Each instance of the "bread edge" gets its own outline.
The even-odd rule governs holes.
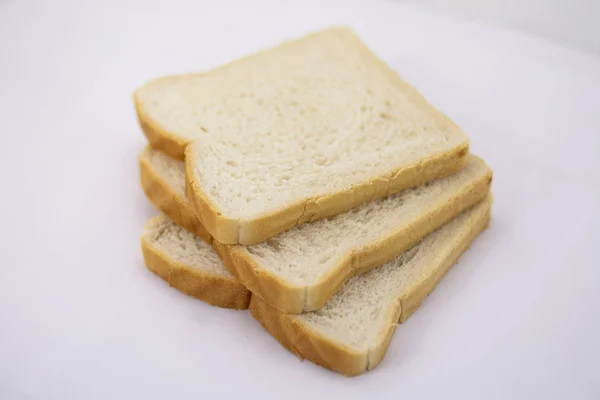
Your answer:
[[[451,220],[462,212],[482,201],[489,193],[493,174],[488,165],[481,159],[487,170],[463,190],[456,193],[451,200],[440,204],[432,212],[422,215],[417,223],[396,231],[367,245],[353,250],[341,258],[335,267],[317,282],[307,286],[296,286],[287,282],[251,258],[242,246],[224,245],[215,241],[214,245],[218,248],[227,269],[255,294],[280,311],[289,314],[296,314],[317,309],[323,306],[332,295],[352,276],[363,273],[384,263],[414,245],[424,237]]]
[[[287,349],[301,358],[307,359],[330,370],[336,371],[348,376],[354,376],[359,375],[378,366],[384,358],[398,323],[402,323],[412,315],[472,243],[479,234],[486,229],[490,221],[492,197],[490,193],[481,203],[487,203],[485,212],[473,224],[468,227],[468,234],[464,236],[458,245],[446,256],[434,273],[424,278],[410,291],[408,296],[400,297],[395,301],[390,309],[384,328],[380,335],[378,345],[363,352],[344,346],[299,322],[294,315],[282,313],[269,305],[263,300],[256,296],[252,297],[249,308],[252,316],[257,319],[261,326]]]
[[[243,310],[248,308],[252,292],[246,289],[236,278],[217,274],[211,274],[200,271],[186,264],[174,260],[166,253],[154,247],[148,238],[147,227],[151,226],[161,215],[149,219],[144,228],[144,232],[141,237],[141,244],[144,261],[147,268],[165,281],[172,287],[186,294],[210,304],[222,308]]]

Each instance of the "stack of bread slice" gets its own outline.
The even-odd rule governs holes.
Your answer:
[[[293,40],[204,73],[157,78],[135,92],[136,113],[150,145],[140,154],[141,182],[148,199],[163,213],[147,222],[141,240],[146,266],[177,289],[221,308],[248,309],[267,331],[296,355],[347,375],[357,375],[377,366],[383,358],[397,324],[409,317],[490,221],[492,172],[483,160],[469,153],[469,137],[369,50],[349,28],[332,28]]]

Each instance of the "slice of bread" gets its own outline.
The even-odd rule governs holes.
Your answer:
[[[283,312],[296,313],[318,309],[331,297],[348,278],[382,264],[416,243],[423,237],[471,206],[482,200],[489,191],[492,173],[484,161],[470,154],[464,169],[454,175],[434,181],[422,187],[407,190],[384,199],[377,200],[331,218],[302,225],[280,234],[264,243],[250,246],[234,245],[225,245],[213,240],[213,245],[224,260],[226,267],[249,289]],[[147,148],[140,157],[142,169],[142,181],[147,195],[152,203],[174,220],[188,221],[191,231],[201,231],[201,225],[193,216],[189,202],[181,193],[184,177],[180,162],[172,159],[159,151]]]
[[[487,199],[428,236],[419,244],[382,266],[348,281],[338,293],[320,310],[297,315],[282,314],[257,296],[252,297],[250,308],[252,314],[270,334],[295,354],[325,367],[351,376],[360,374],[377,366],[384,357],[398,322],[403,322],[414,312],[479,233],[487,227],[490,218],[491,194]]]
[[[163,78],[150,82],[136,91],[135,102],[141,125],[152,145],[180,159],[186,149],[187,190],[196,213],[208,231],[220,242],[230,244],[255,244],[299,224],[335,215],[368,201],[454,173],[464,165],[470,142],[459,127],[426,101],[420,94],[373,54],[350,29],[336,28],[316,33],[234,62],[206,73]]]
[[[165,214],[177,224],[198,236],[208,243],[212,243],[213,239],[203,226],[195,214],[185,193],[185,181],[184,162],[173,158],[160,151],[147,147],[139,156],[141,184],[145,194],[152,204]]]
[[[176,224],[163,214],[151,219],[146,223],[141,239],[141,244],[144,258],[147,268],[166,281],[173,287],[185,293],[218,307],[236,309],[247,309],[251,294],[242,284],[225,269],[221,260],[209,244]]]

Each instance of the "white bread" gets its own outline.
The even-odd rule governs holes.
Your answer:
[[[151,82],[136,91],[135,100],[140,122],[152,145],[180,159],[186,146],[187,190],[196,214],[210,234],[224,244],[256,244],[298,224],[331,216],[372,200],[454,173],[463,166],[469,145],[469,139],[459,128],[381,61],[349,29],[337,28],[322,31],[231,63],[207,73],[163,78]]]
[[[423,237],[471,206],[482,200],[489,191],[492,174],[486,163],[474,156],[469,156],[465,168],[455,175],[432,182],[425,186],[405,191],[384,199],[377,200],[331,218],[302,225],[280,234],[264,243],[250,246],[224,245],[212,240],[213,245],[224,260],[226,266],[249,289],[283,312],[296,313],[313,310],[322,306],[349,277],[382,264],[416,243]],[[189,203],[181,193],[181,183],[184,178],[180,162],[172,159],[158,151],[148,148],[140,156],[142,171],[142,183],[151,202],[174,220],[188,221],[189,230],[201,231],[201,225],[194,217]]]
[[[251,293],[225,269],[221,260],[208,243],[177,225],[163,214],[151,219],[146,223],[141,239],[142,251],[147,268],[169,283],[169,285],[187,294],[219,307],[237,309],[247,309],[250,299]]]
[[[419,244],[382,266],[348,281],[336,295],[320,310],[297,315],[283,314],[271,307],[256,295],[252,297],[250,307],[251,313],[267,331],[292,352],[327,368],[352,376],[374,368],[382,361],[398,322],[403,322],[414,312],[479,233],[487,227],[490,218],[491,194],[487,199],[428,236]]]

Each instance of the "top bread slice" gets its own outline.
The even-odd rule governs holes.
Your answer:
[[[368,201],[454,173],[464,165],[469,143],[467,136],[449,119],[425,100],[421,95],[374,55],[350,29],[337,28],[319,32],[242,59],[206,73],[163,78],[150,82],[135,92],[136,107],[142,128],[154,146],[180,159],[185,148],[188,195],[199,218],[210,234],[220,242],[230,244],[256,244],[296,225],[334,215]]]
[[[429,235],[420,243],[382,266],[348,281],[343,287],[322,309],[297,315],[283,314],[271,307],[257,296],[251,296],[250,309],[252,314],[268,332],[294,353],[325,367],[351,376],[360,374],[377,366],[384,357],[398,322],[403,322],[412,315],[475,238],[489,224],[492,199],[490,195],[482,202]]]

